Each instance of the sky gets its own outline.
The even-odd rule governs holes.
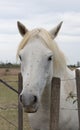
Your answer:
[[[16,56],[17,48],[22,38],[19,33],[17,27],[17,21],[21,21],[28,29],[29,30],[34,29],[32,28],[42,27],[48,30],[49,30],[53,28],[59,23],[63,20],[63,24],[59,33],[55,40],[57,41],[58,45],[60,48],[64,53],[66,57],[68,65],[69,64],[76,64],[78,60],[79,62],[80,60],[80,0],[59,0],[61,1],[55,0],[0,0],[0,62],[9,62],[16,63]]]

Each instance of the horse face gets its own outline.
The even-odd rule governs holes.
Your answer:
[[[20,101],[22,102],[23,106],[28,113],[36,112],[39,106],[40,100],[41,100],[41,96],[43,92],[46,85],[49,84],[50,84],[52,78],[52,74],[53,70],[52,71],[53,66],[52,62],[53,58],[53,54],[48,48],[44,46],[42,42],[39,38],[35,37],[35,38],[29,41],[28,42],[26,46],[21,50],[19,56],[20,56],[21,64],[21,71],[23,78],[23,89],[20,95]]]
[[[21,62],[21,70],[23,78],[23,89],[20,95],[20,101],[21,101],[23,105],[26,110],[26,112],[30,113],[35,112],[38,110],[39,104],[40,103],[42,94],[46,85],[50,85],[53,74],[53,52],[46,47],[44,42],[40,37],[36,35],[36,36],[29,40],[25,46],[22,50],[21,49],[19,55]],[[62,23],[62,22],[59,24],[53,29],[49,32],[50,36],[50,38],[54,39],[57,35],[61,27]],[[18,22],[17,21],[18,28],[21,35],[23,36],[29,32],[28,30],[22,23]]]

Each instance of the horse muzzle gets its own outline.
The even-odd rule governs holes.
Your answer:
[[[24,111],[28,113],[33,113],[37,112],[38,108],[38,103],[39,105],[38,100],[37,96],[29,94],[26,95],[28,96],[25,96],[21,94],[19,98],[21,103],[24,108]]]

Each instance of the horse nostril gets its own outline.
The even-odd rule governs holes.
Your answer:
[[[22,102],[22,95],[20,95],[20,102]]]
[[[37,96],[34,96],[34,100],[33,100],[35,104],[37,101]]]

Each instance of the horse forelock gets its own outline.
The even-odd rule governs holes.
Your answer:
[[[27,46],[28,41],[32,38],[38,36],[39,36],[39,38],[43,39],[43,40],[45,44],[45,46],[46,44],[48,48],[49,47],[48,44],[48,40],[50,42],[51,39],[48,32],[46,30],[42,29],[34,29],[34,30],[27,32],[20,43],[17,51],[17,55],[19,55],[19,51],[25,47],[26,44]]]

